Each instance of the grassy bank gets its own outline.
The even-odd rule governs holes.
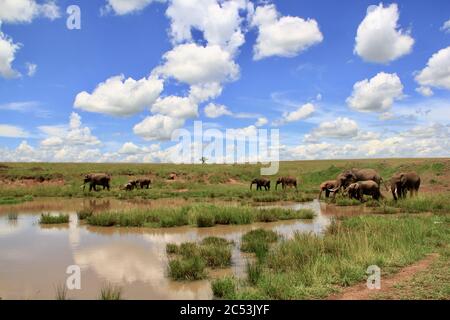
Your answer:
[[[333,223],[326,234],[322,237],[306,234],[298,234],[292,239],[283,241],[274,246],[269,250],[267,258],[260,261],[253,273],[248,279],[243,281],[233,280],[233,286],[227,284],[222,297],[229,299],[300,299],[323,298],[343,287],[363,281],[366,276],[367,266],[376,265],[382,269],[382,275],[394,272],[401,267],[412,263],[422,258],[427,253],[439,251],[450,243],[450,221],[448,216],[364,216],[345,218]]]
[[[422,177],[422,186],[438,187],[443,191],[449,192],[448,177],[450,166],[450,159],[371,159],[365,160],[282,161],[277,176],[295,176],[299,181],[299,194],[292,190],[285,192],[272,190],[268,192],[263,191],[249,190],[249,184],[252,179],[260,176],[260,165],[254,165],[209,164],[201,165],[145,164],[41,163],[0,163],[0,182],[3,186],[0,190],[0,197],[19,197],[27,195],[38,197],[112,197],[123,199],[140,198],[149,199],[183,197],[191,199],[217,198],[224,199],[240,199],[244,201],[270,202],[283,200],[306,201],[316,196],[321,182],[335,178],[337,174],[346,169],[356,167],[372,168],[377,170],[386,181],[394,172],[416,170]],[[84,175],[92,172],[106,172],[112,175],[112,191],[85,192],[80,188]],[[135,190],[131,192],[124,192],[118,188],[133,177],[148,176],[153,181],[151,190]],[[176,180],[167,180],[171,172],[176,174]],[[270,177],[274,185],[276,177]]]
[[[161,228],[189,225],[200,227],[210,227],[219,224],[233,224],[237,225],[248,224],[255,222],[271,222],[280,220],[297,219],[310,219],[314,217],[314,212],[308,209],[298,210],[298,211],[287,209],[278,208],[264,209],[259,209],[248,206],[239,206],[229,207],[201,204],[196,205],[168,208],[162,208],[145,210],[139,209],[120,212],[104,212],[88,216],[86,220],[88,224],[98,226],[142,227],[163,227]]]

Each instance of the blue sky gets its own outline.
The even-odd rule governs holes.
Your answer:
[[[202,120],[205,127],[241,129],[245,132],[253,132],[258,128],[279,128],[281,137],[281,155],[283,159],[322,159],[337,158],[449,156],[450,91],[450,3],[446,0],[381,2],[365,1],[296,1],[206,0],[188,1],[116,0],[70,1],[0,0],[0,161],[116,161],[149,162],[166,161],[177,142],[170,141],[170,133],[177,128],[192,130],[194,121]],[[77,4],[81,11],[81,30],[68,30],[66,7]],[[203,94],[200,98],[191,93],[197,88]]]

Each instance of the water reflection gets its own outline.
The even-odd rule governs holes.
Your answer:
[[[316,201],[305,204],[290,204],[285,206],[295,209],[312,208],[318,215],[312,220],[294,220],[236,226],[229,225],[206,228],[181,227],[164,229],[126,228],[105,228],[88,226],[78,221],[76,211],[88,207],[97,210],[109,210],[118,206],[130,208],[149,204],[126,202],[122,202],[115,200],[60,200],[52,204],[38,203],[34,208],[30,205],[22,206],[22,210],[15,208],[19,213],[17,223],[12,225],[5,214],[0,217],[0,297],[7,299],[55,299],[55,285],[64,282],[67,276],[66,269],[69,265],[76,264],[82,268],[82,290],[70,291],[69,297],[75,299],[80,298],[93,299],[97,298],[101,288],[107,281],[123,286],[124,298],[143,299],[212,299],[209,281],[177,282],[170,280],[167,276],[167,257],[165,249],[167,243],[180,243],[188,241],[199,241],[208,236],[222,237],[234,241],[231,268],[211,272],[212,277],[227,274],[243,277],[249,255],[241,253],[239,249],[241,236],[250,230],[261,228],[274,230],[289,239],[296,232],[311,232],[320,234],[329,223],[329,214],[322,213],[328,209]],[[70,216],[70,224],[50,226],[41,226],[37,223],[42,212],[54,214],[64,213]]]

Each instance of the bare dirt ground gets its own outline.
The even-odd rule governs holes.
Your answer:
[[[414,277],[414,275],[429,268],[429,266],[440,256],[437,254],[430,254],[423,259],[413,264],[402,269],[396,274],[386,277],[381,277],[381,289],[378,290],[368,289],[366,283],[363,283],[346,288],[341,293],[330,296],[327,300],[370,300],[376,297],[375,295],[389,292],[396,284],[410,279]]]

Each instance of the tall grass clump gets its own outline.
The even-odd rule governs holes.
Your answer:
[[[139,209],[124,211],[111,211],[86,216],[87,223],[91,225],[102,226],[141,227],[164,227],[162,228],[181,226],[190,224],[200,227],[211,227],[217,224],[222,224],[226,225],[231,224],[239,225],[250,224],[256,221],[261,222],[268,222],[280,220],[295,219],[309,219],[314,216],[314,212],[308,209],[298,210],[299,211],[281,208],[259,209],[248,206],[218,206],[203,204],[193,204],[195,205],[171,208],[160,208],[147,210]]]
[[[79,220],[84,220],[88,218],[93,215],[93,211],[90,209],[85,209],[81,210],[77,212],[77,216]]]
[[[246,252],[255,253],[259,261],[265,258],[269,249],[269,244],[275,242],[279,239],[279,235],[275,232],[271,230],[257,229],[249,232],[242,236],[242,240],[240,250]]]
[[[104,285],[101,289],[99,299],[102,300],[121,300],[122,296],[122,288],[109,283]]]
[[[67,284],[64,283],[56,285],[55,290],[55,299],[58,300],[68,300],[67,297],[68,290],[66,285]]]
[[[213,237],[204,238],[200,243],[195,243],[189,242],[178,245],[174,244],[167,244],[166,251],[169,255],[169,275],[176,280],[197,280],[204,277],[205,273],[204,269],[207,267],[216,268],[226,267],[231,265],[231,242],[221,238]]]
[[[172,279],[177,280],[198,280],[206,278],[205,263],[203,259],[198,256],[193,256],[195,257],[181,259],[177,259],[169,261],[169,275]]]
[[[69,221],[69,215],[67,214],[52,215],[48,214],[41,214],[41,216],[39,222],[41,224],[59,224],[68,223]]]
[[[219,298],[229,297],[233,296],[236,290],[236,280],[232,277],[225,277],[211,281],[211,288],[213,292],[214,297]]]
[[[395,202],[396,201],[391,200],[390,205],[399,208],[403,211],[409,213],[431,212],[436,213],[441,213],[450,212],[450,197],[440,194],[442,195],[421,195],[417,197],[409,197],[405,199],[401,199]]]

